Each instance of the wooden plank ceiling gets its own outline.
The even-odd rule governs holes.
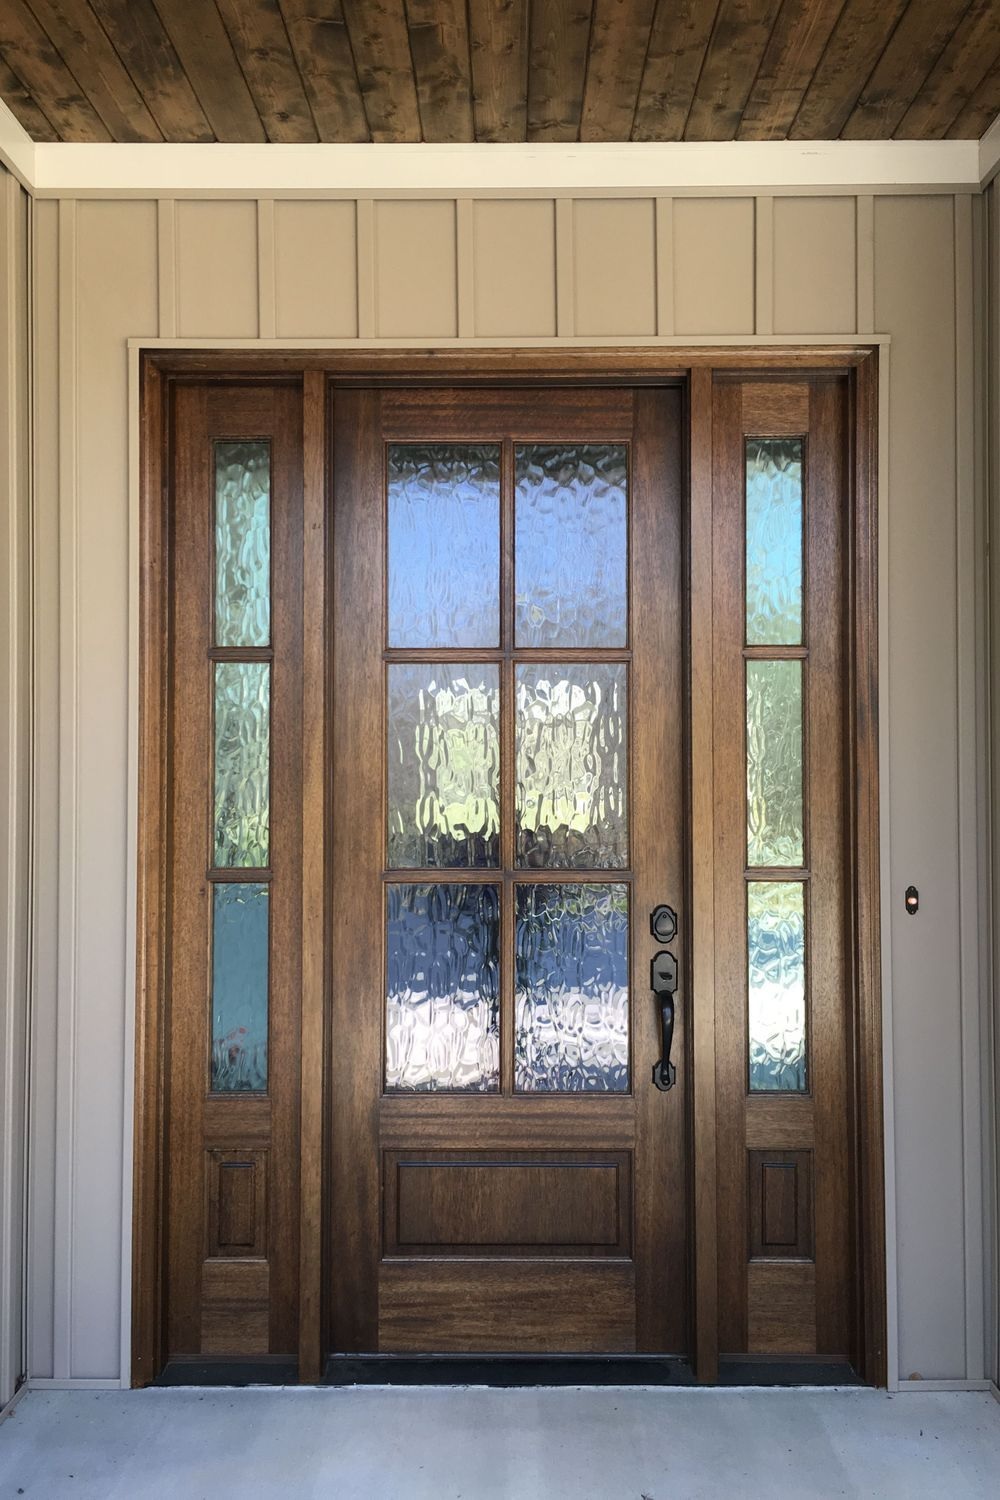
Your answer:
[[[0,94],[33,138],[42,141],[190,142],[641,141],[979,137],[1000,111],[1000,0],[0,0]]]

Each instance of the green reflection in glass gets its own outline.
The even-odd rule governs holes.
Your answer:
[[[749,1087],[752,1092],[769,1091],[804,1092],[807,1086],[806,1045],[806,948],[804,890],[802,883],[751,882],[747,884],[748,920],[748,981]]]
[[[216,506],[215,537],[216,565],[216,644],[223,646],[265,646],[270,640],[270,442],[263,440],[248,441],[217,441],[214,446]]]
[[[215,663],[215,817],[214,862],[217,867],[265,867],[269,861],[270,663],[225,661]]]
[[[747,788],[747,844],[749,866],[798,866],[804,863],[803,800],[802,661],[761,661],[753,660],[746,663]]]

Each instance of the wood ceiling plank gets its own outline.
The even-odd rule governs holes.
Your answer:
[[[835,26],[842,4],[825,0],[785,0],[774,27],[741,119],[737,138],[751,140],[781,140],[786,136]]]
[[[909,0],[846,0],[825,51],[788,133],[790,139],[835,139],[839,137],[867,81]]]
[[[586,141],[618,141],[630,139],[634,125],[645,61],[650,42],[657,0],[595,0],[579,138]]]
[[[295,57],[321,141],[363,143],[371,139],[346,22],[340,0],[281,0],[281,7]]]
[[[1000,59],[992,67],[948,127],[946,134],[950,139],[979,139],[1000,114]]]
[[[532,141],[575,141],[579,139],[593,5],[593,0],[533,0],[530,12],[530,41],[528,75],[527,140]]]
[[[403,0],[342,0],[362,98],[372,140],[376,142],[420,142],[420,118]]]
[[[467,143],[473,139],[472,90],[468,19],[465,0],[406,0],[410,49],[415,77],[423,141]]]
[[[884,139],[892,137],[911,103],[918,93],[969,7],[969,0],[910,0],[910,4],[878,61],[842,131],[844,139]]]
[[[32,139],[41,142],[58,142],[59,133],[46,115],[33,94],[0,57],[0,96]]]
[[[528,0],[469,0],[475,140],[485,142],[520,141],[526,140],[528,69]]]
[[[1000,9],[995,0],[974,0],[894,132],[901,139],[942,138],[986,78],[1000,57]]]
[[[215,0],[269,141],[289,143],[313,143],[319,139],[300,73],[293,54],[278,0]]]
[[[105,31],[86,0],[27,0],[30,10],[106,125],[113,140],[120,142],[160,142],[164,137]]]
[[[46,115],[63,140],[79,142],[105,142],[111,139],[111,134],[46,34],[22,0],[3,0],[0,10],[0,56],[42,106]]]
[[[770,39],[782,0],[722,0],[685,130],[686,140],[722,141],[735,139],[757,71]]]
[[[659,0],[654,20],[643,74],[633,130],[633,139],[644,141],[682,141],[718,9],[718,0]]]
[[[190,0],[156,0],[156,8],[169,38],[218,140],[223,142],[250,143],[266,140],[265,130],[215,3],[190,4]]]
[[[216,137],[184,71],[151,0],[90,0],[90,4],[156,122],[165,140],[175,143],[211,142]]]

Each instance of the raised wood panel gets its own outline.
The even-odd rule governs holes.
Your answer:
[[[279,337],[312,337],[349,338],[358,336],[356,206],[353,202],[336,202],[279,200],[274,204],[276,300],[276,332]]]
[[[752,1354],[791,1355],[811,1355],[817,1353],[816,1318],[816,1266],[808,1262],[755,1261],[748,1266],[748,1334],[747,1351]]]
[[[176,288],[178,333],[183,336],[257,337],[258,331],[258,252],[256,203],[249,201],[197,201],[180,201],[176,206]]]
[[[631,1154],[578,1153],[560,1158],[549,1153],[428,1152],[408,1161],[406,1153],[387,1153],[384,1168],[385,1198],[385,1247],[387,1256],[425,1253],[473,1255],[484,1252],[628,1254],[631,1240]]]
[[[780,1258],[812,1259],[814,1245],[813,1212],[812,1151],[750,1150],[748,1154],[749,1252],[751,1260]]]
[[[556,333],[555,206],[551,201],[483,201],[474,205],[474,283],[475,333],[481,337],[550,337]]]
[[[379,1290],[381,1352],[411,1351],[415,1348],[444,1353],[474,1350],[485,1353],[630,1353],[636,1349],[634,1271],[631,1266],[595,1262],[573,1265],[539,1262],[450,1263],[429,1261],[382,1265]],[[512,1347],[510,1307],[517,1306],[517,1345]],[[565,1330],[557,1343],[553,1339],[553,1329]]]
[[[456,209],[453,201],[383,201],[375,204],[375,279],[378,337],[454,337],[457,332],[457,282]]]
[[[675,333],[697,335],[753,333],[755,323],[754,242],[754,200],[682,198],[673,203],[674,325]]]
[[[573,204],[574,333],[579,336],[630,336],[655,334],[657,319],[656,296],[656,241],[654,200],[618,200],[580,199]]]
[[[208,1258],[254,1257],[267,1258],[267,1193],[268,1151],[226,1150],[212,1149],[206,1155],[206,1171]]]
[[[774,332],[778,334],[842,333],[855,327],[856,309],[855,201],[851,198],[822,198],[778,197],[773,202],[773,306]]]

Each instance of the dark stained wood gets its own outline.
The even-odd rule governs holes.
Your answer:
[[[278,0],[215,0],[269,141],[292,143],[314,142],[319,138],[298,68],[290,48],[288,35]]]
[[[530,10],[530,36],[526,138],[530,141],[576,141],[579,135],[594,0],[533,0]]]
[[[839,137],[866,83],[909,0],[847,0],[788,133],[789,139],[834,139]]]
[[[159,17],[216,136],[221,141],[264,141],[266,133],[220,15],[214,4],[193,6],[186,0],[155,0]]]
[[[421,139],[420,118],[412,66],[403,0],[341,0],[371,138],[375,142],[416,142]]]
[[[409,42],[418,99],[422,136],[426,141],[461,142],[472,140],[472,107],[468,20],[465,0],[407,0],[406,8],[409,30]]]
[[[780,140],[786,137],[837,21],[838,5],[827,0],[786,0],[777,17],[742,115],[737,135],[740,140]]]
[[[528,82],[528,0],[469,0],[470,35],[474,129],[476,141],[495,142],[524,140],[526,135]]]
[[[633,138],[642,141],[678,141],[684,138],[685,129],[710,38],[717,9],[717,0],[679,0],[676,5],[658,4],[649,41],[633,129]]]
[[[53,142],[59,140],[59,133],[45,114],[32,92],[11,69],[4,60],[0,57],[0,96],[12,111],[34,141],[39,142]]]
[[[628,140],[631,136],[645,57],[657,0],[636,0],[625,6],[618,0],[594,0],[594,5],[580,131],[581,140]]]
[[[803,1356],[817,1353],[816,1319],[817,1267],[809,1262],[757,1260],[750,1263],[747,1270],[748,1330],[748,1351],[753,1354]],[[803,1370],[803,1379],[808,1381],[808,1372]]]
[[[88,0],[144,100],[166,141],[180,143],[208,142],[214,140],[214,132],[151,0]]]
[[[749,1259],[812,1259],[814,1250],[812,1169],[811,1150],[748,1149]]]
[[[996,61],[947,129],[946,134],[949,138],[962,139],[979,138],[996,119],[1000,111],[1000,61]]]
[[[90,142],[108,141],[114,138],[67,65],[23,0],[6,0],[0,10],[0,55],[8,68],[30,92],[63,139]]]
[[[326,142],[366,142],[371,139],[363,104],[349,36],[340,0],[280,0],[291,46],[311,108],[320,140]]]
[[[31,11],[55,48],[80,84],[113,140],[125,142],[151,142],[163,140],[162,134],[104,30],[86,0],[28,0]]]
[[[910,0],[908,7],[863,89],[857,103],[842,132],[845,139],[880,139],[895,134],[910,102],[918,93],[968,8],[968,0]]]
[[[781,7],[781,0],[722,0],[719,9],[685,130],[685,140],[731,140],[736,137],[755,74],[768,43],[774,21]]]
[[[944,137],[955,120],[955,100],[965,95],[972,103],[1000,57],[1000,10],[994,0],[973,0],[924,82],[918,94],[899,122],[895,133],[900,138]],[[987,124],[996,116],[994,111]]]

